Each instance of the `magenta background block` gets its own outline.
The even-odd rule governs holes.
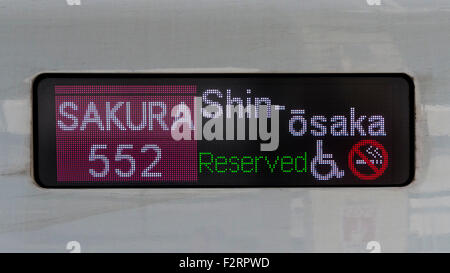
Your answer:
[[[97,92],[94,87],[90,88],[69,86],[65,87],[58,86],[55,98],[56,123],[57,182],[93,181],[97,182],[106,181],[135,181],[139,182],[166,181],[197,181],[197,144],[195,140],[184,140],[176,141],[172,139],[170,128],[174,119],[170,114],[171,108],[183,102],[192,110],[194,102],[194,95],[174,95],[170,96],[158,95],[144,95],[144,90],[160,90],[161,86],[142,86],[129,93],[136,93],[136,90],[141,90],[142,96],[132,95],[128,96],[120,95],[107,96],[107,94],[118,93],[127,93],[129,89],[118,89],[114,87],[109,90],[104,86]],[[130,102],[131,122],[136,126],[140,124],[142,117],[142,102],[158,102],[166,105],[166,113],[164,121],[169,130],[165,130],[157,121],[153,119],[153,129],[149,131],[149,122],[147,118],[144,129],[133,131],[126,124],[126,102]],[[96,154],[105,155],[109,161],[109,173],[104,177],[93,177],[89,172],[89,168],[101,172],[105,165],[102,160],[89,161],[89,156],[92,145],[107,145],[107,149],[98,149]],[[135,173],[129,177],[121,177],[117,175],[115,169],[119,169],[126,173],[131,168],[128,160],[115,161],[117,145],[130,145],[134,148],[124,150],[122,154],[131,155],[135,161]],[[95,104],[103,126],[102,131],[96,123],[88,123],[84,131],[80,130],[84,115],[90,102]],[[77,105],[78,109],[66,108],[66,112],[77,117],[79,125],[73,130],[63,130],[58,124],[59,120],[68,125],[73,124],[73,120],[63,116],[59,111],[59,106],[64,102],[72,102]],[[110,130],[106,130],[106,102],[110,102],[110,109],[120,102],[125,103],[117,111],[115,115],[127,130],[122,130],[112,122]],[[143,177],[142,172],[155,160],[156,154],[154,150],[150,149],[143,154],[140,149],[145,145],[157,145],[161,150],[161,158],[151,171],[153,173],[161,173],[161,177]],[[190,90],[189,87],[169,87],[163,90],[177,90],[176,93]],[[157,106],[154,113],[159,113],[161,109]],[[99,96],[91,96],[95,93],[106,94]],[[62,95],[77,93],[87,95]],[[148,104],[146,109],[148,118]]]

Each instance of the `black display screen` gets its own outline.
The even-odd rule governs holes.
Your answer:
[[[33,87],[34,173],[36,182],[43,187],[287,187],[307,186],[405,186],[414,178],[414,85],[412,79],[405,74],[42,74],[35,79]]]

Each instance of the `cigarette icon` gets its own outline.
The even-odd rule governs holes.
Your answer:
[[[381,154],[378,152],[378,148],[371,146],[369,146],[366,150],[366,152],[375,158],[382,158]],[[383,164],[383,160],[381,159],[371,159],[373,160],[368,160],[373,164]],[[358,159],[360,160],[356,160],[356,164],[359,165],[366,165],[366,163],[364,160]]]
[[[383,161],[381,159],[379,160],[371,160],[369,161],[373,164],[382,164]],[[356,164],[359,165],[364,165],[367,163],[363,160],[359,159],[360,160],[356,160]]]

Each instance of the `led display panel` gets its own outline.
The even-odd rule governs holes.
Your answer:
[[[81,187],[244,187],[403,186],[410,183],[414,176],[414,83],[407,74],[157,74],[49,74],[38,75],[33,84],[33,123],[34,179],[40,186],[48,188]]]

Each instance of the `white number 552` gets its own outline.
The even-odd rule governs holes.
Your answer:
[[[116,146],[117,148],[114,160],[117,162],[124,160],[128,161],[130,166],[128,170],[114,169],[116,175],[122,178],[126,178],[130,177],[135,173],[136,169],[136,162],[132,155],[125,153],[125,150],[133,149],[133,145],[129,144],[124,144]],[[104,166],[102,170],[98,171],[92,168],[89,169],[90,175],[97,178],[101,178],[107,176],[109,172],[110,168],[110,162],[106,155],[100,154],[98,150],[103,150],[107,149],[107,144],[101,144],[99,145],[92,145],[90,151],[89,157],[89,161],[92,162],[98,160],[102,161]],[[155,158],[141,173],[141,177],[146,177],[150,178],[161,177],[162,173],[150,172],[157,164],[161,158],[162,152],[158,145],[151,144],[147,144],[142,147],[140,151],[141,153],[145,153],[149,150],[153,150],[156,154]]]

